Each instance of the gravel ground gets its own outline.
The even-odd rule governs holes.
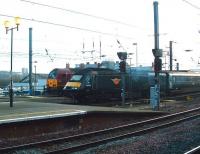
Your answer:
[[[99,146],[98,148],[93,148],[80,152],[74,154],[182,154],[187,151],[195,147],[200,145],[200,118],[198,118],[193,120],[189,121],[167,128],[162,129],[142,136],[134,137],[129,138]]]
[[[161,102],[160,107],[160,111],[165,111],[171,113],[181,112],[182,111],[192,109],[196,107],[199,107],[200,105],[200,97],[197,97],[193,98],[193,99],[189,101],[185,100],[173,101]]]
[[[95,153],[104,154],[117,153],[121,154],[142,153],[157,153],[161,154],[176,153],[183,153],[183,151],[175,151],[185,147],[185,150],[191,149],[189,147],[193,145],[198,146],[196,145],[200,145],[200,122],[197,122],[200,118],[192,123],[183,124],[177,128],[178,126],[168,129],[164,129],[155,133],[151,133],[146,135],[134,138],[127,139],[115,142],[112,144],[107,144],[106,146],[102,146],[97,150],[91,150],[84,153]],[[82,130],[67,130],[63,132],[57,132],[49,134],[44,134],[37,136],[33,136],[30,138],[10,139],[12,140],[2,141],[0,139],[0,145],[15,143],[15,144],[19,142],[24,143],[32,141],[36,141],[62,136],[69,135],[86,132],[93,130],[93,131],[98,129],[91,126]],[[175,104],[173,100],[165,103],[161,103],[160,110],[165,111],[172,113],[190,109],[196,107],[200,106],[200,97],[194,99],[190,101],[177,101]],[[116,125],[116,126],[120,124],[118,120],[118,122],[112,122],[112,126]],[[102,122],[102,127],[107,128],[108,126],[104,124],[104,126]],[[173,151],[168,151],[169,148]],[[195,133],[195,128],[196,130],[196,136]],[[199,143],[195,145],[194,143]],[[111,124],[108,125],[111,127]],[[103,149],[106,147],[106,150]],[[134,109],[134,104],[133,107]]]

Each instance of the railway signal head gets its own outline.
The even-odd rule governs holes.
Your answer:
[[[126,72],[126,62],[125,61],[121,61],[119,64],[120,73],[121,72]]]
[[[162,60],[160,58],[156,57],[154,60],[154,71],[157,72],[161,71],[162,69]]]
[[[119,59],[123,61],[127,59],[127,52],[117,52],[117,54],[119,58]]]

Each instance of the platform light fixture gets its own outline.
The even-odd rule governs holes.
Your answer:
[[[17,26],[17,31],[18,29],[19,24],[20,26],[20,22],[21,18],[19,17],[15,17],[15,23]]]
[[[21,18],[19,17],[15,17],[14,19],[16,26],[17,27],[13,27],[9,28],[10,26],[10,21],[6,20],[5,22],[4,20],[4,25],[6,29],[6,34],[7,34],[9,30],[16,29],[18,30],[16,31],[18,31],[20,23]]]
[[[5,22],[4,20],[4,25],[6,29],[6,35],[8,33],[9,25],[10,27],[10,23],[7,19]]]
[[[15,21],[16,26],[14,27],[10,27],[10,22],[8,20],[4,21],[4,25],[6,30],[6,34],[8,34],[8,31],[11,31],[11,64],[10,68],[11,66],[10,71],[10,80],[9,95],[10,103],[10,107],[13,107],[13,74],[12,70],[13,60],[13,30],[16,29],[18,31],[20,23],[20,17],[15,17],[14,21]]]

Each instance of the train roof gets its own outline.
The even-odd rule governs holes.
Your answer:
[[[51,71],[56,70],[71,70],[68,68],[55,68]]]
[[[170,71],[166,70],[168,71],[161,71],[160,74],[164,73],[169,75],[178,76],[200,76],[200,71],[194,71],[186,70],[174,71]]]
[[[74,74],[84,74],[92,71],[101,72],[116,72],[117,74],[117,71],[112,69],[106,68],[83,68],[85,69],[81,69]]]
[[[55,68],[49,72],[48,76],[49,76],[53,73],[58,74],[63,74],[68,73],[66,74],[71,74],[71,70],[67,68]]]

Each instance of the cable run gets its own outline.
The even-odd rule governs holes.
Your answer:
[[[192,3],[186,0],[181,0],[184,2],[188,4],[194,8],[196,9],[200,9],[200,7],[199,7],[196,5],[195,5]]]
[[[137,26],[126,23],[120,21],[107,18],[99,16],[97,16],[81,12],[73,10],[63,8],[50,5],[39,3],[26,0],[20,0],[20,1],[33,4],[46,7],[59,10],[68,12],[72,13],[86,16],[102,20],[106,21],[120,24],[126,26],[134,28],[140,28],[138,27]]]
[[[31,18],[19,17],[23,20],[35,22],[38,22],[39,23],[51,25],[63,27],[73,29],[84,31],[95,33],[96,33],[109,36],[119,37],[129,39],[136,39],[134,38],[122,35],[110,33],[98,31],[84,28],[71,26],[57,23],[52,23],[54,22],[45,21]],[[15,16],[8,15],[2,14],[0,14],[0,16],[8,17],[10,18],[14,18]]]

